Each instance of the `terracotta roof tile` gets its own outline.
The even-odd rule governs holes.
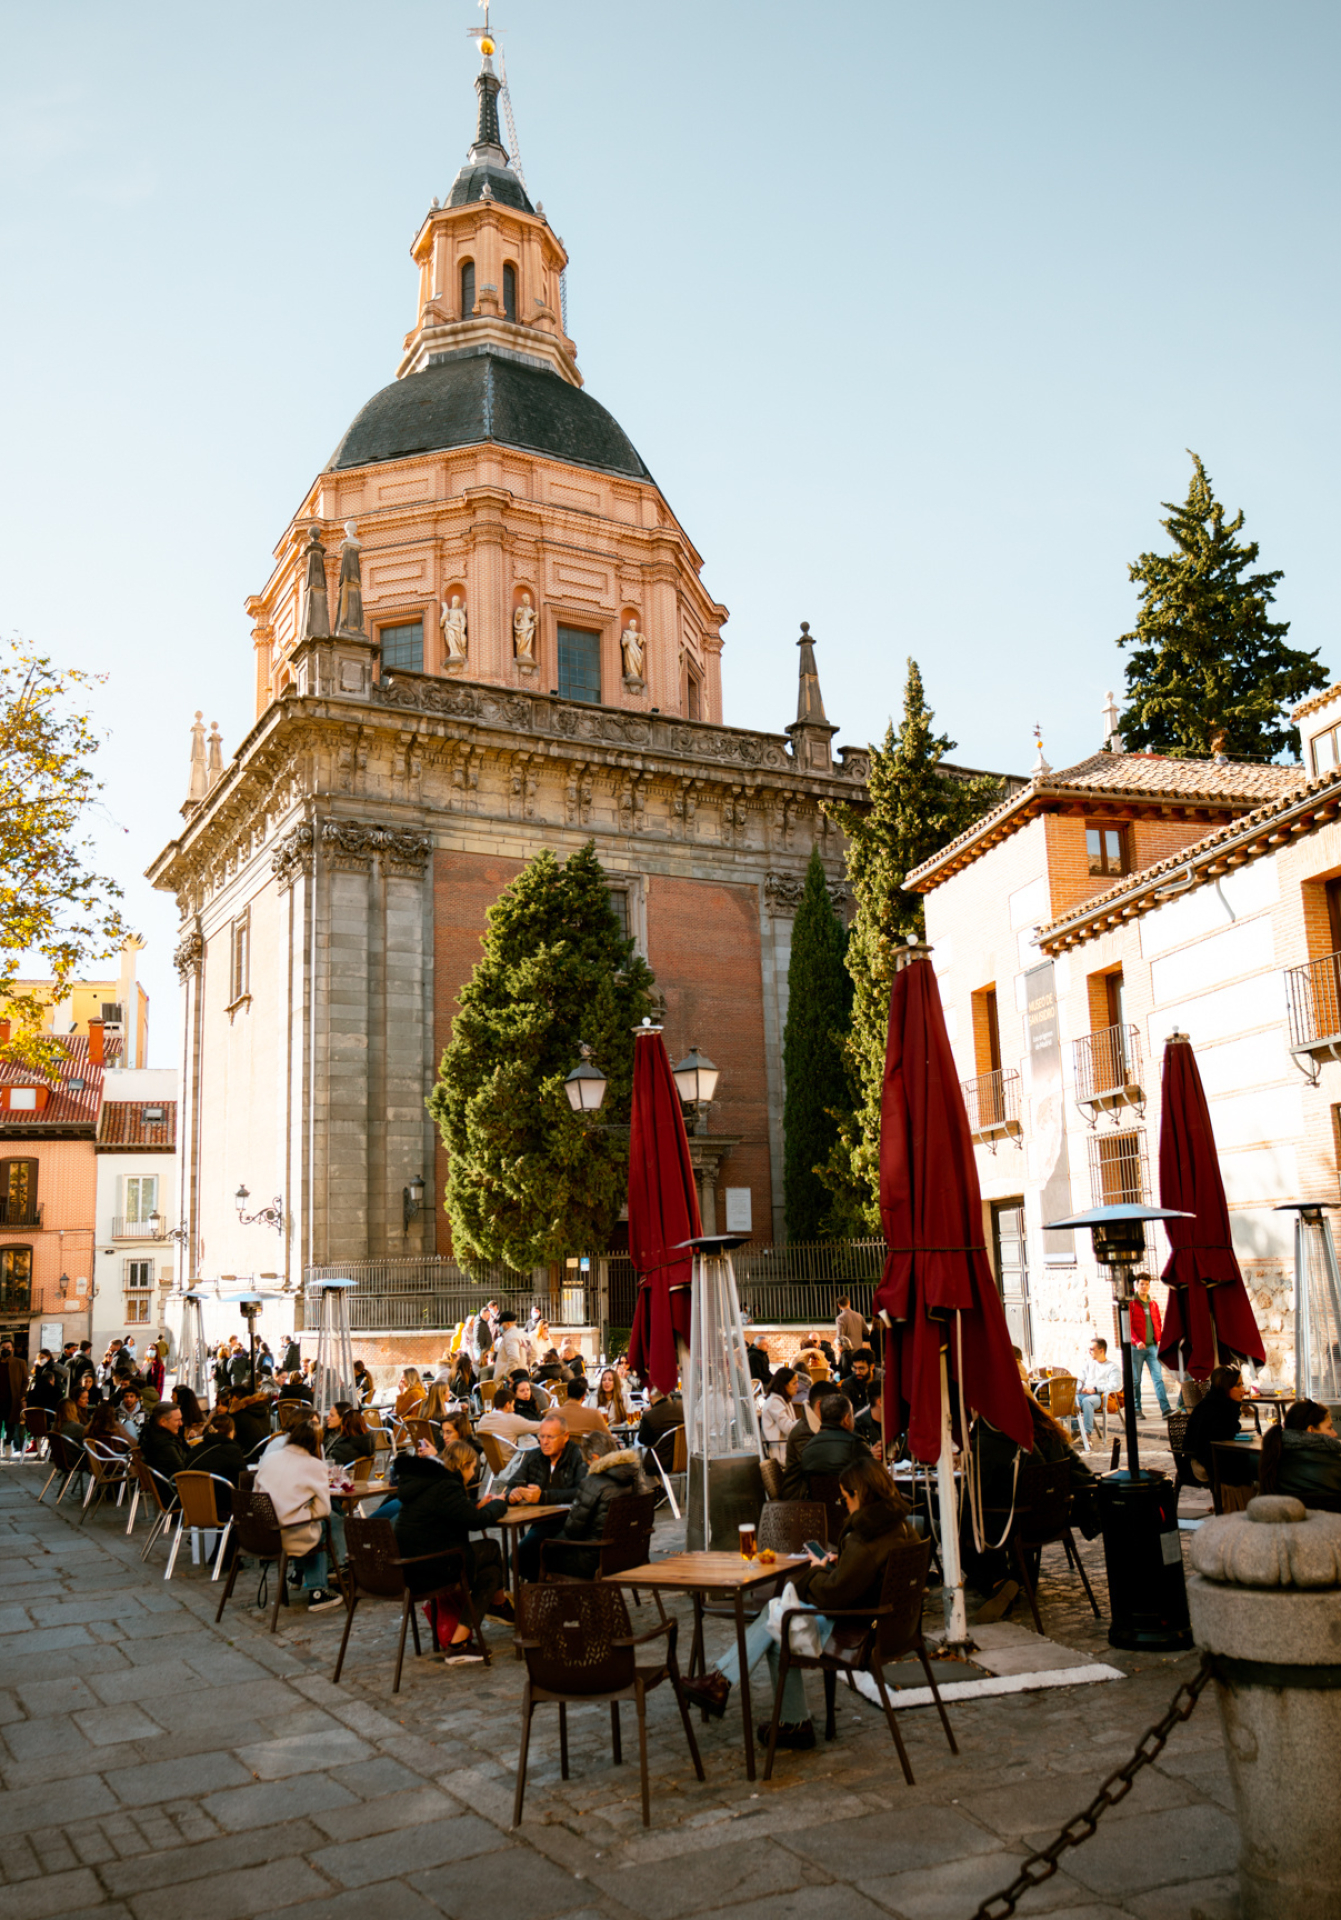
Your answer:
[[[167,1100],[131,1101],[105,1100],[101,1108],[97,1138],[98,1149],[110,1149],[172,1152],[176,1145],[176,1102]],[[160,1119],[149,1119],[149,1114],[162,1115]]]
[[[0,1061],[0,1085],[15,1087],[47,1087],[52,1095],[44,1106],[36,1110],[0,1109],[0,1135],[69,1126],[92,1127],[97,1123],[103,1088],[103,1067],[90,1062],[87,1036],[62,1036],[61,1043],[65,1056],[55,1076],[15,1062]],[[113,1061],[121,1043],[117,1039],[106,1044],[107,1064]]]

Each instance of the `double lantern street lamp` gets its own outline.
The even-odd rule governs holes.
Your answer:
[[[707,1110],[714,1098],[720,1070],[695,1046],[671,1071],[682,1103],[693,1110],[696,1117],[695,1132],[706,1132]],[[571,1108],[577,1115],[594,1114],[601,1109],[608,1086],[608,1078],[593,1061],[591,1048],[584,1042],[579,1042],[580,1060],[565,1078],[564,1087]],[[644,1019],[642,1030],[659,1031],[649,1019]]]

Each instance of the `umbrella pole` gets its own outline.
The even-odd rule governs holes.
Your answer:
[[[941,1551],[944,1579],[945,1645],[964,1647],[972,1644],[967,1625],[966,1603],[960,1554],[949,1387],[947,1350],[943,1346],[940,1351],[941,1429],[937,1474]]]

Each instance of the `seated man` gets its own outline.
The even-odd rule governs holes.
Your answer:
[[[821,1399],[819,1406],[819,1428],[802,1447],[799,1464],[806,1483],[805,1498],[815,1498],[810,1483],[813,1476],[838,1477],[856,1460],[870,1457],[869,1450],[855,1434],[853,1405],[843,1393],[834,1390]]]
[[[1093,1433],[1095,1414],[1109,1394],[1119,1393],[1122,1389],[1121,1371],[1117,1363],[1108,1361],[1107,1340],[1096,1336],[1089,1349],[1089,1359],[1080,1377],[1077,1390],[1084,1432],[1087,1446]]]
[[[187,1470],[191,1463],[181,1432],[183,1418],[181,1408],[174,1402],[161,1402],[149,1415],[141,1434],[141,1454],[146,1464],[160,1477],[157,1483],[160,1497],[168,1505],[175,1496],[174,1477],[176,1473]]]
[[[525,1454],[509,1486],[508,1501],[513,1505],[570,1506],[587,1474],[587,1463],[559,1414],[549,1412],[536,1427],[539,1445]],[[531,1582],[538,1578],[540,1543],[563,1526],[566,1514],[550,1516],[531,1527],[516,1548],[521,1579]]]
[[[513,1451],[519,1436],[536,1433],[536,1422],[515,1411],[515,1391],[509,1383],[499,1386],[488,1409],[475,1427],[477,1433],[492,1435],[503,1444],[508,1455]]]
[[[598,1409],[584,1405],[587,1389],[585,1379],[571,1379],[564,1390],[566,1395],[557,1409],[569,1432],[575,1436],[595,1432],[608,1433],[608,1426],[604,1415]]]
[[[644,1450],[655,1453],[664,1471],[669,1474],[673,1471],[675,1445],[674,1434],[684,1426],[685,1416],[683,1402],[652,1388],[649,1405],[640,1422],[638,1433],[638,1443]],[[650,1462],[646,1462],[648,1469],[655,1472]]]
[[[849,1399],[858,1415],[879,1398],[880,1388],[874,1377],[874,1357],[871,1349],[864,1347],[852,1352],[849,1370],[839,1382],[840,1389]]]
[[[1240,1405],[1246,1393],[1239,1370],[1227,1367],[1218,1367],[1211,1373],[1209,1390],[1193,1409],[1188,1422],[1184,1445],[1195,1477],[1202,1484],[1213,1483],[1212,1448],[1217,1441],[1231,1441],[1238,1436],[1240,1425]]]

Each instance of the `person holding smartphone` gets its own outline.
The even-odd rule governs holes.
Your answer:
[[[837,1630],[824,1610],[844,1611],[878,1607],[886,1563],[892,1550],[915,1536],[908,1520],[909,1509],[885,1470],[868,1456],[854,1460],[841,1474],[839,1483],[847,1514],[836,1552],[824,1550],[819,1541],[806,1542],[808,1566],[793,1569],[789,1575],[801,1600],[818,1611],[816,1624],[822,1645],[832,1633],[840,1646],[853,1628],[861,1639],[860,1622],[842,1622]],[[799,1750],[812,1748],[816,1742],[801,1669],[789,1669],[779,1725],[778,1745]],[[739,1657],[734,1649],[718,1668],[682,1683],[682,1690],[693,1702],[718,1718],[724,1713],[731,1687],[739,1676]],[[752,1671],[760,1659],[767,1658],[776,1691],[779,1672],[779,1649],[763,1614],[748,1629],[745,1642],[747,1667]],[[767,1744],[769,1726],[761,1715],[760,1744]]]

